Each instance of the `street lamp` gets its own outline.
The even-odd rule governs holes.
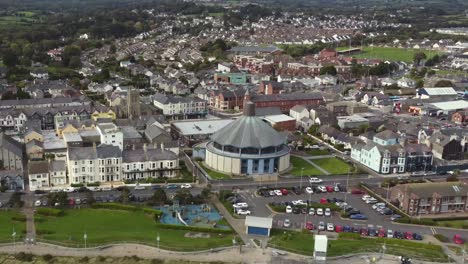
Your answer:
[[[85,251],[87,248],[87,234],[85,230],[84,237],[83,235],[85,246]]]
[[[300,188],[302,191],[302,180],[304,168],[301,168],[300,184]]]
[[[14,227],[13,230],[12,235],[14,246],[14,250],[16,253],[16,232]]]
[[[157,243],[157,247],[159,251],[160,245],[159,247],[160,237],[159,233],[157,233],[157,239],[156,237]]]

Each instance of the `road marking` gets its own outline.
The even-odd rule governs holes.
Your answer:
[[[434,235],[437,234],[437,230],[433,227],[430,227],[431,231]]]

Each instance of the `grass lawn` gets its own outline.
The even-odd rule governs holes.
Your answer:
[[[220,17],[224,15],[224,12],[217,12],[215,13],[208,13],[208,16],[216,17]]]
[[[435,70],[436,74],[443,75],[447,75],[464,76],[468,76],[468,72],[460,70]]]
[[[326,149],[321,149],[318,148],[314,149],[310,149],[305,151],[307,154],[315,156],[325,155],[329,155],[331,153]]]
[[[230,175],[215,171],[210,169],[203,164],[203,162],[198,162],[199,165],[204,169],[206,173],[208,173],[211,178],[214,179],[230,179],[231,177]]]
[[[326,158],[324,159],[314,159],[311,161],[325,170],[332,174],[347,174],[350,168],[352,173],[352,166],[342,160],[338,158]]]
[[[21,240],[21,236],[23,238],[26,227],[25,226],[25,222],[16,221],[12,219],[15,216],[21,215],[22,214],[16,211],[2,211],[4,210],[0,211],[0,242],[13,242],[13,238],[12,237],[13,230],[15,230],[16,234],[16,241]]]
[[[447,262],[447,257],[442,251],[440,246],[416,242],[393,239],[386,239],[364,238],[357,240],[340,239],[336,240],[329,240],[329,246],[327,256],[338,256],[362,252],[378,252],[382,250],[382,246],[385,241],[386,249],[387,247],[386,253],[394,255],[400,255],[409,256],[416,259],[426,261],[430,261]],[[305,255],[313,255],[314,241],[312,234],[306,233],[273,230],[271,239],[269,245],[281,249]]]
[[[359,58],[378,59],[394,61],[399,61],[412,62],[414,54],[419,51],[423,51],[426,55],[429,58],[439,53],[435,51],[425,50],[411,49],[388,47],[363,47],[362,52],[363,53],[351,55],[354,57]],[[340,47],[336,50],[344,50],[349,49],[349,47]]]
[[[290,159],[293,169],[291,170],[291,174],[295,176],[301,176],[301,169],[304,168],[302,176],[319,175],[323,175],[323,173],[305,160],[299,157],[293,156],[291,156]]]
[[[40,217],[45,220],[36,223],[36,229],[38,233],[38,238],[57,242],[77,247],[84,247],[83,235],[86,231],[88,245],[92,246],[101,244],[121,242],[137,242],[156,245],[156,239],[158,232],[160,236],[160,247],[168,249],[177,250],[190,251],[213,248],[232,245],[233,234],[224,234],[210,233],[210,238],[191,238],[185,237],[185,234],[193,231],[164,229],[157,226],[152,217],[140,211],[131,211],[100,209],[77,209],[75,210],[66,210],[64,216],[60,217]]]

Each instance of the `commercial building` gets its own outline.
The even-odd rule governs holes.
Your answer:
[[[234,121],[233,119],[214,119],[210,120],[184,121],[171,123],[171,134],[173,138],[178,138],[184,144],[188,146],[204,141],[208,140],[210,136],[216,132]]]
[[[277,173],[284,171],[289,168],[290,150],[286,143],[286,137],[275,130],[261,119],[255,116],[255,107],[252,102],[248,102],[244,108],[244,116],[226,126],[213,134],[210,141],[205,144],[206,149],[205,164],[210,168],[214,170],[229,174],[238,175],[257,175]]]

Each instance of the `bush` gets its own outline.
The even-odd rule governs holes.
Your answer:
[[[89,261],[89,257],[86,256],[82,258],[81,257],[80,262],[84,263],[88,263]]]
[[[399,223],[414,224],[421,225],[436,226],[437,224],[437,222],[431,219],[414,219],[406,217],[403,217],[394,221]]]
[[[77,188],[84,187],[84,184],[80,183],[76,183],[78,184],[71,184],[71,187]]]
[[[52,262],[54,257],[52,255],[48,254],[45,255],[44,256],[43,254],[42,259],[48,263]]]
[[[39,235],[47,235],[54,234],[55,232],[50,230],[46,230],[38,229],[37,231],[36,229],[36,234]]]
[[[95,187],[100,186],[100,182],[94,182],[92,183],[87,183],[87,186],[91,187]]]
[[[57,217],[62,216],[64,215],[64,211],[59,209],[51,208],[38,208],[37,207],[36,212],[38,215],[49,216],[53,216]]]
[[[169,224],[157,223],[158,227],[163,229],[180,230],[187,230],[196,232],[213,233],[218,233],[229,234],[233,233],[233,230],[229,229],[217,229],[213,228],[197,227],[192,226],[176,225]]]
[[[20,261],[27,262],[31,262],[33,259],[33,255],[29,253],[21,252],[19,252],[19,253],[15,255],[15,259],[19,260]]]
[[[435,234],[434,237],[441,242],[445,243],[449,242],[449,239],[445,236],[441,234]]]

